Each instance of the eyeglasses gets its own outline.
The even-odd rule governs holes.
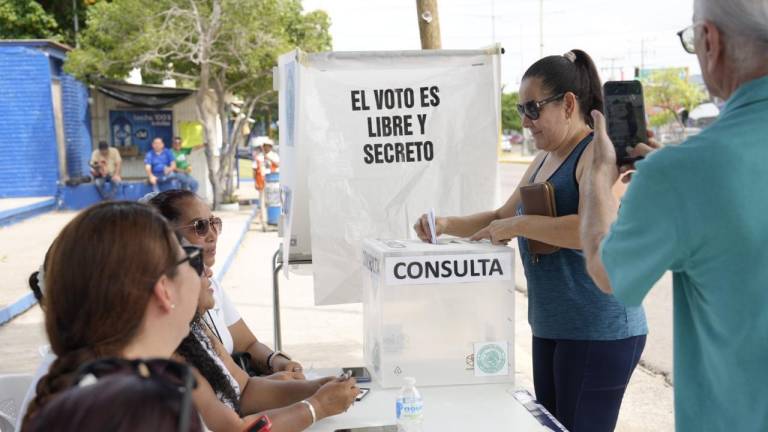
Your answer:
[[[194,268],[198,275],[202,277],[204,273],[205,267],[204,260],[204,256],[202,248],[195,246],[187,245],[182,247],[186,254],[186,257],[179,261],[175,265],[177,266],[189,261],[190,265]]]
[[[185,432],[189,431],[190,415],[192,410],[191,393],[197,387],[197,383],[189,368],[185,365],[174,361],[159,358],[131,360],[116,358],[106,358],[87,363],[80,368],[75,376],[74,384],[81,387],[96,383],[101,377],[120,374],[132,374],[144,378],[150,379],[180,393],[182,397],[178,423],[178,432]]]
[[[532,120],[536,120],[539,118],[542,107],[551,102],[561,99],[565,96],[565,93],[558,94],[539,101],[532,100],[524,103],[525,104],[517,104],[517,110],[521,117],[525,116]]]
[[[699,22],[696,22],[676,33],[680,39],[682,45],[684,49],[687,53],[694,54],[695,52],[695,28],[703,23]]]
[[[205,237],[209,233],[209,229],[213,229],[217,234],[220,234],[222,230],[223,224],[222,220],[218,217],[211,216],[210,218],[204,219],[198,219],[194,221],[191,224],[179,227],[179,229],[194,229],[195,233],[198,237]]]

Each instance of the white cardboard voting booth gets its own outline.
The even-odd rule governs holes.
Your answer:
[[[405,376],[415,377],[417,387],[440,385],[514,383],[514,248],[454,239],[442,239],[437,245],[414,240],[368,240],[363,241],[363,262],[366,270],[363,279],[364,355],[366,365],[378,383],[383,388],[401,387]]]
[[[364,271],[359,257],[363,238],[413,238],[412,226],[417,217],[432,208],[439,214],[468,214],[492,208],[495,202],[497,145],[500,125],[499,47],[480,50],[441,50],[382,52],[332,52],[309,54],[296,51],[280,56],[277,75],[280,91],[280,129],[281,183],[284,191],[283,256],[312,254],[315,302],[320,305],[361,302],[360,280]]]

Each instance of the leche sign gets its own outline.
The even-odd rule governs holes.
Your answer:
[[[486,254],[436,255],[398,257],[386,257],[384,266],[385,282],[388,285],[452,284],[459,283],[473,283],[491,281],[504,281],[511,280],[512,272],[512,255],[507,253],[490,253]]]

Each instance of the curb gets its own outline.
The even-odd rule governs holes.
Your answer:
[[[237,253],[247,233],[254,218],[255,218],[260,207],[254,206],[254,207],[250,215],[243,225],[239,236],[234,246],[229,252],[221,268],[213,277],[221,284],[227,272],[232,264]]]
[[[56,207],[56,197],[52,197],[40,202],[13,209],[2,211],[0,213],[0,227],[5,227],[55,209]]]
[[[36,304],[37,302],[33,294],[30,292],[11,304],[0,310],[0,326],[3,325],[24,312]]]

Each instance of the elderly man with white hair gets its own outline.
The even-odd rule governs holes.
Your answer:
[[[599,113],[592,113],[596,124],[593,167],[585,186],[586,197],[581,224],[581,240],[590,274],[601,289],[629,305],[638,305],[665,271],[674,272],[674,363],[676,427],[678,431],[768,431],[768,0],[695,0],[693,23],[678,34],[686,51],[697,54],[705,82],[711,94],[727,101],[718,119],[702,132],[679,145],[656,150],[657,143],[640,144],[633,149],[634,156],[647,156],[637,164],[619,210],[610,187],[627,167],[617,168],[615,151],[606,133],[605,120]]]

